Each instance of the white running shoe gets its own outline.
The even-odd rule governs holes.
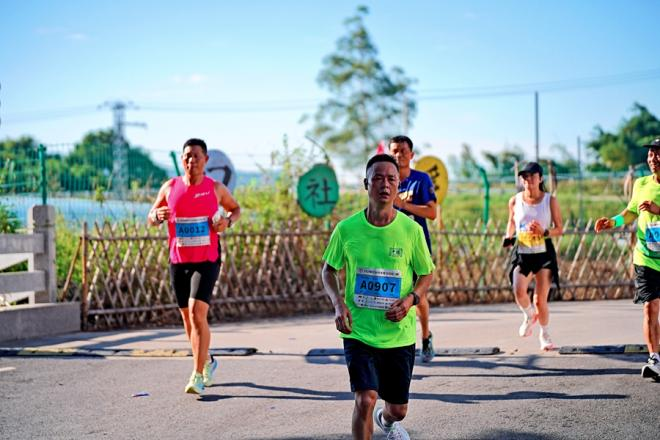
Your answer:
[[[550,351],[555,349],[556,347],[554,343],[552,341],[549,334],[546,332],[542,331],[539,336],[540,346],[540,347],[542,351]]]
[[[205,387],[210,387],[213,383],[213,377],[216,370],[218,366],[218,362],[214,357],[212,360],[205,363],[202,374],[203,378],[203,382]]]
[[[411,440],[407,432],[399,422],[394,422],[390,427],[386,427],[382,419],[382,408],[375,408],[373,415],[374,423],[387,435],[386,440]]]
[[[660,363],[657,359],[653,357],[649,357],[647,363],[642,367],[641,374],[643,378],[652,378],[656,380],[660,377]]]
[[[185,393],[196,394],[201,394],[204,390],[203,375],[194,371],[191,376],[188,383],[185,388]]]
[[[519,329],[519,336],[522,337],[528,337],[532,334],[532,330],[534,325],[537,321],[538,317],[535,313],[532,318],[525,317]]]

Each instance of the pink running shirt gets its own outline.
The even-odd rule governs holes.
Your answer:
[[[167,203],[170,210],[170,217],[168,222],[170,262],[174,264],[204,262],[209,261],[214,262],[218,260],[218,234],[212,230],[210,220],[218,209],[218,201],[214,188],[214,180],[205,176],[202,182],[197,185],[186,185],[181,177],[174,178],[167,199]]]

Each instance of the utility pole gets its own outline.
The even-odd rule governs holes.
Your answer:
[[[539,122],[538,99],[538,91],[534,91],[535,103],[535,145],[536,161],[538,164],[539,160]]]
[[[106,101],[98,108],[110,108],[113,113],[113,161],[112,184],[113,189],[120,200],[125,200],[128,190],[128,144],[124,132],[125,126],[136,126],[146,128],[146,123],[134,122],[125,122],[125,113],[126,109],[138,109],[132,102],[114,101],[115,102]]]

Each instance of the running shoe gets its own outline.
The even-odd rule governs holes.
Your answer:
[[[195,372],[193,372],[190,378],[188,383],[185,388],[185,393],[197,394],[201,394],[204,390],[204,383],[202,374]]]
[[[422,346],[421,361],[424,363],[428,363],[434,358],[435,354],[433,343],[433,336],[431,332],[428,339],[422,339]]]
[[[532,318],[525,317],[519,329],[519,336],[522,337],[527,337],[531,336],[533,327],[536,322],[538,318],[536,314],[534,314]]]
[[[218,362],[212,356],[211,361],[207,361],[204,366],[202,374],[203,378],[203,382],[205,387],[210,387],[213,383],[213,377],[216,370],[218,366]]]
[[[550,351],[555,349],[556,347],[554,343],[552,341],[549,334],[546,332],[542,331],[539,336],[540,346],[540,347],[542,351]]]
[[[394,422],[390,427],[386,427],[382,419],[382,408],[376,408],[373,414],[374,422],[386,435],[386,440],[411,440],[407,432],[399,422]]]
[[[643,378],[653,378],[657,380],[660,376],[660,363],[657,358],[653,357],[649,357],[646,364],[642,367],[641,374]]]

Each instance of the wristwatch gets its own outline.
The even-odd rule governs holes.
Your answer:
[[[550,237],[549,236],[550,231],[547,229],[545,229],[543,233],[543,237],[548,238],[546,237]]]
[[[415,291],[413,291],[409,294],[413,296],[413,304],[411,305],[415,306],[419,304],[420,300],[420,299],[418,295]]]

